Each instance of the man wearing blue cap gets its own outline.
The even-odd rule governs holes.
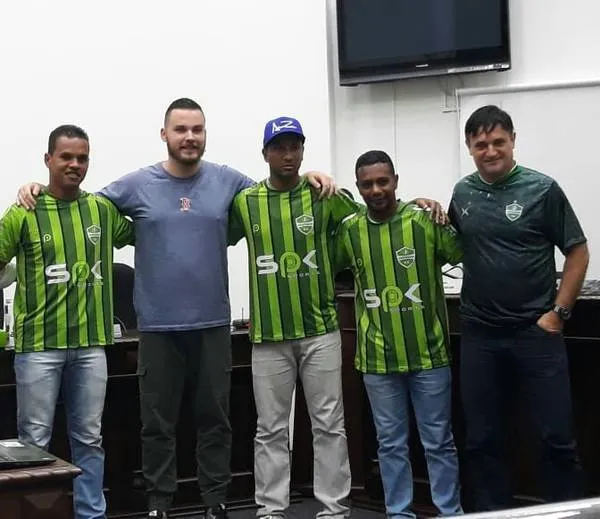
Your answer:
[[[207,510],[206,519],[225,519],[227,515],[225,506],[227,486],[231,478],[230,464],[232,433],[229,418],[230,379],[231,375],[230,310],[227,288],[227,217],[234,195],[254,182],[236,170],[203,159],[206,142],[206,122],[202,108],[194,100],[183,98],[172,102],[166,110],[161,136],[167,147],[168,159],[126,175],[103,189],[100,194],[112,201],[120,211],[134,219],[136,234],[135,265],[135,303],[140,341],[138,363],[142,450],[142,469],[148,493],[148,519],[166,519],[177,487],[176,446],[176,428],[184,388],[191,396],[197,433],[196,458],[200,491]],[[25,205],[31,207],[36,202],[32,197],[44,186],[26,185],[20,195],[29,200]],[[312,182],[329,180],[327,176],[311,174]]]
[[[232,245],[245,236],[248,242],[250,297],[253,387],[257,412],[257,428],[255,440],[255,495],[259,517],[283,517],[289,505],[290,465],[288,432],[293,393],[297,378],[301,380],[312,425],[314,456],[314,494],[323,506],[318,515],[339,518],[348,516],[349,508],[345,503],[351,483],[344,419],[341,376],[341,342],[334,297],[331,237],[343,218],[357,211],[361,207],[341,192],[322,200],[318,192],[298,174],[303,158],[305,136],[299,121],[290,117],[278,117],[265,125],[262,154],[270,169],[270,177],[240,192],[233,201],[229,223],[229,241]]]

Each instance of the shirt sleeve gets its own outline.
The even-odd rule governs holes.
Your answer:
[[[135,183],[132,180],[132,176],[136,173],[132,173],[114,181],[99,191],[97,194],[106,198],[111,201],[122,214],[129,216],[133,216],[132,213],[136,206],[135,201],[135,196],[137,188]]]
[[[550,242],[557,246],[563,254],[567,253],[569,249],[576,245],[587,242],[586,238],[579,222],[565,194],[556,181],[553,181],[546,196],[544,209],[545,215],[544,221],[546,226],[545,233]]]
[[[458,215],[459,213],[456,198],[454,192],[449,205],[448,212],[448,216],[452,225],[457,232],[460,232],[460,223]]]
[[[346,225],[343,221],[335,233],[334,238],[334,271],[337,273],[352,266],[352,261],[349,253],[348,244],[349,236]]]
[[[327,200],[330,205],[332,218],[331,222],[334,231],[338,228],[343,219],[352,214],[355,213],[361,209],[362,205],[355,201],[344,193],[338,192],[333,195]]]
[[[253,186],[256,182],[247,176],[240,172],[230,167],[224,166],[231,172],[235,175],[234,189],[235,193],[238,193],[249,187]]]
[[[233,202],[230,209],[228,223],[228,245],[234,245],[242,239],[245,235],[244,227],[240,212],[240,203],[243,196],[238,193]]]
[[[106,202],[111,212],[113,235],[113,246],[119,249],[127,245],[135,245],[135,227],[133,222],[129,219],[123,216],[113,204],[109,201]]]
[[[454,265],[462,261],[463,253],[460,241],[455,228],[451,225],[439,225],[432,223],[434,226],[434,230],[436,246],[436,256],[440,258],[442,264],[450,263],[450,264]]]
[[[17,255],[19,244],[21,228],[24,218],[23,209],[13,204],[5,213],[0,220],[0,263],[8,263]]]

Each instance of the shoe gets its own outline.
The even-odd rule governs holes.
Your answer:
[[[148,513],[147,519],[168,519],[167,513],[163,511],[162,512],[157,510],[153,510]]]
[[[207,508],[205,515],[205,519],[227,519],[228,517],[226,508],[224,504],[219,504],[215,506]]]

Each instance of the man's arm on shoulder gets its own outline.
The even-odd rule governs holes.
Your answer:
[[[232,167],[226,165],[222,165],[221,174],[225,173],[230,175],[233,179],[233,187],[234,193],[238,194],[242,191],[256,184],[254,180]]]
[[[134,208],[134,204],[135,196],[139,187],[135,181],[134,176],[138,172],[134,172],[124,176],[112,182],[100,190],[97,194],[111,201],[122,214],[130,216]]]
[[[319,198],[328,198],[336,194],[336,184],[334,178],[324,173],[315,171],[308,171],[302,175],[307,179],[311,186],[313,186],[319,193]]]
[[[42,183],[33,182],[22,185],[19,189],[17,194],[16,201],[17,205],[23,207],[28,210],[33,210],[37,202],[38,196],[44,191],[45,187]]]
[[[416,205],[423,210],[428,212],[430,219],[436,223],[440,225],[444,225],[448,223],[448,217],[443,208],[441,204],[437,201],[432,199],[424,198],[417,198],[409,202]]]
[[[455,229],[450,223],[441,224],[434,221],[418,206],[409,202],[405,214],[413,218],[424,227],[427,236],[435,242],[433,244],[436,257],[442,265],[448,263],[454,265],[462,261],[462,248]]]

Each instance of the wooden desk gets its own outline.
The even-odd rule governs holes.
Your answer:
[[[73,517],[73,506],[71,494],[73,480],[82,470],[60,459],[54,463],[42,467],[0,470],[0,512],[2,519],[69,519]]]

